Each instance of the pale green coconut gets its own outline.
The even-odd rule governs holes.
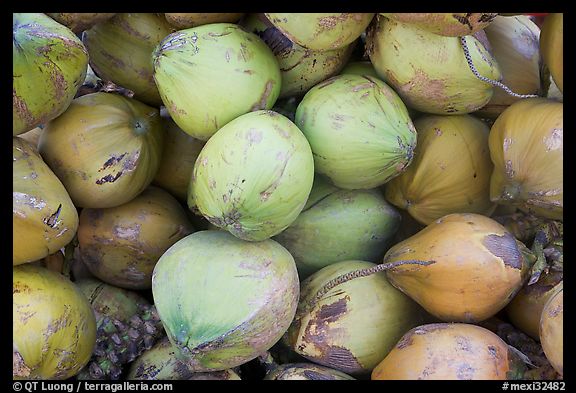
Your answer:
[[[403,171],[410,164],[416,143],[416,131],[409,116],[405,105],[395,92],[381,80],[368,76],[344,74],[329,79],[317,85],[306,94],[297,108],[295,122],[305,135],[312,149],[316,173],[327,175],[336,186],[347,189],[369,189],[382,185]]]
[[[459,114],[475,112],[489,102],[493,93],[493,86],[475,77],[468,64],[459,37],[445,37],[424,30],[412,24],[403,23],[379,16],[376,23],[367,36],[367,52],[379,76],[396,91],[407,106],[422,112],[436,114]],[[473,64],[481,76],[494,80],[502,78],[498,64],[485,45],[485,34],[481,31],[472,36],[468,35],[465,39]]]
[[[70,104],[84,80],[87,71],[88,59],[88,52],[82,43],[71,30],[42,13],[13,13],[13,135],[21,134],[34,128],[60,115]]]
[[[279,98],[304,95],[312,87],[318,83],[338,73],[350,57],[356,45],[357,41],[333,50],[320,51],[308,49],[292,42],[270,23],[266,19],[262,14],[251,14],[243,20],[242,24],[245,28],[261,37],[272,50],[278,61],[282,75],[282,83]]]
[[[272,347],[284,334],[294,317],[299,296],[299,282],[295,263],[289,252],[275,241],[249,242],[239,239],[224,231],[200,231],[188,236],[175,244],[161,257],[154,270],[152,288],[154,302],[169,339],[178,350],[177,356],[193,371],[200,372],[224,370],[246,363]]]
[[[256,35],[245,31],[237,25],[228,23],[215,23],[178,31],[167,36],[157,47],[153,54],[154,78],[164,104],[172,118],[180,128],[194,137],[206,141],[220,128],[238,116],[253,111],[272,108],[280,92],[281,84],[281,73],[275,56],[265,43]]]
[[[262,110],[243,115],[224,126],[208,141],[201,151],[195,163],[188,193],[188,205],[192,210],[197,210],[211,223],[230,232],[241,239],[255,241],[267,239],[279,233],[290,225],[297,217],[305,205],[313,184],[314,168],[312,153],[309,144],[302,133],[289,119],[275,112]]]
[[[315,301],[316,294],[325,284],[339,276],[356,270],[370,268],[377,265],[365,261],[349,260],[335,263],[320,270],[302,282],[300,300],[295,318],[283,339],[295,352],[316,363],[353,375],[368,373],[388,354],[405,332],[423,322],[426,314],[420,306],[389,283],[384,272],[347,281],[332,289]]]
[[[351,43],[361,36],[370,23],[374,16],[374,13],[266,13],[265,15],[271,23],[293,42],[308,49],[317,50],[332,50],[344,47]]]
[[[367,190],[343,190],[331,185],[322,177],[317,177],[307,204],[294,223],[278,235],[274,239],[288,249],[295,259],[300,276],[304,278],[326,266],[344,260],[357,259],[379,263],[400,225],[400,213],[385,200],[381,190],[377,189]]]

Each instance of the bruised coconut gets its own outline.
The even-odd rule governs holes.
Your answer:
[[[127,203],[116,207],[101,209],[86,208],[81,211],[78,238],[81,258],[92,274],[108,283],[119,287],[133,289],[147,289],[151,287],[151,278],[155,264],[166,250],[176,242],[194,231],[185,211],[174,197],[167,192],[157,187],[149,187],[139,195]]]
[[[163,134],[158,110],[133,99],[110,93],[99,92],[82,96],[74,100],[64,114],[46,124],[39,141],[39,151],[42,157],[66,187],[74,204],[79,207],[92,208],[102,208],[118,206],[131,200],[145,189],[152,181],[158,169],[163,145]]]
[[[161,105],[162,101],[153,77],[153,68],[151,57],[154,50],[161,41],[174,30],[166,21],[162,15],[151,13],[120,13],[105,22],[98,24],[84,32],[82,39],[90,55],[90,65],[102,80],[111,81],[134,92],[134,98],[153,106],[157,107]]]
[[[563,350],[564,346],[563,339],[563,289],[560,289],[550,298],[543,308],[540,323],[540,330],[539,332],[542,348],[546,357],[557,373],[563,376]]]
[[[547,15],[542,26],[540,41],[540,49],[544,62],[548,68],[555,84],[562,93],[563,91],[563,13],[552,13]]]
[[[300,362],[298,363],[285,363],[279,365],[265,375],[264,380],[354,380],[356,379],[349,375],[337,370],[311,363]]]
[[[67,191],[61,182],[42,159],[34,146],[20,137],[13,137],[13,265],[17,265],[36,261],[56,252],[68,244],[75,237],[78,226],[78,213]]]
[[[267,239],[279,233],[290,225],[304,208],[312,186],[314,174],[313,157],[306,139],[300,130],[287,118],[273,111],[256,111],[238,117],[219,130],[204,146],[195,164],[188,194],[188,206],[199,211],[209,222],[230,232],[241,239],[255,241]]]
[[[436,114],[459,114],[475,112],[489,102],[493,93],[492,85],[477,78],[471,70],[466,59],[460,38],[456,37],[444,37],[421,29],[413,25],[395,21],[379,15],[377,21],[367,34],[367,52],[379,76],[395,90],[407,106],[422,112]],[[464,39],[474,66],[481,76],[494,80],[499,80],[501,76],[498,64],[486,46],[485,34],[480,32],[473,35],[464,36]]]
[[[96,321],[89,302],[76,285],[62,275],[44,268],[28,264],[28,265],[13,267],[13,379],[38,380],[63,380],[73,377],[88,363],[94,347],[96,338]]]
[[[516,206],[522,210],[544,218],[563,220],[563,103],[543,98],[530,98],[514,103],[499,116],[491,128],[489,139],[490,154],[495,167],[491,177],[490,194],[491,200],[499,204]]]
[[[379,79],[367,76],[345,74],[333,77],[317,85],[308,92],[298,106],[295,119],[295,123],[302,131],[310,144],[314,157],[315,171],[328,177],[336,186],[347,189],[370,189],[384,184],[402,172],[411,162],[416,142],[416,131],[404,104],[398,95],[387,85]]]
[[[274,241],[248,242],[241,240],[224,231],[201,231],[188,236],[171,247],[160,259],[154,270],[152,291],[156,307],[171,342],[178,350],[178,358],[196,372],[225,370],[248,362],[273,346],[281,337],[287,329],[295,315],[299,294],[299,281],[294,260],[287,250]]]
[[[17,135],[30,130],[60,115],[70,104],[85,78],[88,62],[88,52],[82,43],[71,30],[42,13],[13,13],[13,135]]]
[[[164,104],[173,119],[180,128],[192,136],[202,140],[207,140],[220,128],[238,116],[253,111],[272,108],[280,92],[281,86],[281,75],[278,63],[273,53],[263,41],[253,33],[247,32],[237,25],[228,23],[215,23],[178,31],[169,35],[158,45],[153,54],[154,78]]]
[[[424,115],[414,121],[418,136],[413,161],[404,172],[389,182],[386,186],[385,194],[387,200],[397,207],[407,210],[412,217],[426,225],[441,217],[451,213],[476,213],[488,215],[494,210],[495,204],[490,201],[490,178],[493,168],[488,145],[489,126],[478,119],[469,115],[442,116],[438,115]]]
[[[523,367],[522,363],[503,340],[491,331],[482,327],[470,324],[456,323],[437,323],[419,326],[408,331],[398,342],[394,348],[374,369],[371,374],[371,380],[498,380],[517,379],[522,371]]]
[[[281,89],[279,98],[295,96],[301,96],[318,83],[338,73],[350,57],[356,45],[356,41],[335,50],[320,51],[308,49],[292,42],[260,14],[251,14],[242,21],[242,26],[258,35],[271,48],[279,63],[282,78]]]
[[[497,13],[381,13],[379,14],[400,22],[414,25],[420,28],[435,34],[452,37],[471,35],[489,26],[497,16]]]
[[[182,201],[186,201],[189,184],[195,162],[205,142],[192,137],[177,126],[175,122],[168,116],[162,116],[162,120],[164,131],[164,146],[159,167],[152,183],[158,186],[169,192],[178,199]]]
[[[293,42],[305,48],[321,51],[338,49],[348,45],[360,37],[374,17],[374,13],[265,13],[265,15],[271,23]]]
[[[297,353],[314,362],[352,375],[368,373],[382,360],[406,331],[424,322],[424,312],[415,302],[391,285],[383,273],[346,282],[326,293],[320,298],[313,299],[318,290],[332,279],[350,272],[375,266],[371,262],[349,260],[335,263],[318,271],[302,282],[300,299],[296,315],[284,338],[288,346]]]
[[[354,259],[375,262],[383,256],[400,224],[400,215],[384,198],[381,191],[377,189],[367,190],[343,190],[332,185],[323,177],[317,176],[306,205],[296,220],[286,229],[273,238],[288,249],[295,259],[300,276],[304,278],[327,265],[344,260]]]

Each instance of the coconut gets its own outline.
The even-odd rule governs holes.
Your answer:
[[[447,214],[468,212],[488,215],[494,210],[495,204],[490,201],[490,179],[493,169],[488,144],[489,127],[478,119],[469,115],[444,116],[440,115],[425,115],[414,121],[418,136],[413,161],[404,172],[387,183],[385,193],[387,200],[397,207],[407,210],[412,217],[426,225]]]
[[[374,263],[350,260],[335,263],[318,271],[302,282],[300,299],[296,315],[284,338],[292,350],[313,362],[353,375],[369,373],[388,353],[406,331],[424,322],[424,312],[414,301],[392,286],[388,281],[384,273],[349,281],[326,293],[320,299],[313,299],[318,290],[329,281],[341,275],[360,269],[374,267]],[[316,300],[310,307],[311,300]]]
[[[453,37],[471,35],[491,25],[498,14],[496,13],[381,13],[379,14],[403,23],[411,24],[425,30],[438,35]]]
[[[182,201],[186,201],[189,184],[195,162],[205,142],[197,139],[184,132],[169,116],[162,116],[162,122],[164,130],[164,146],[159,167],[152,183],[171,193],[173,196]]]
[[[88,52],[82,43],[71,30],[44,14],[38,13],[13,13],[13,135],[22,134],[58,116],[67,109],[85,78],[88,62]]]
[[[488,103],[493,95],[493,85],[476,78],[467,62],[460,37],[446,37],[431,33],[414,25],[400,22],[379,16],[374,26],[369,32],[367,38],[367,50],[371,61],[380,77],[396,91],[407,106],[422,112],[436,114],[460,114],[474,112]],[[501,74],[498,64],[485,45],[485,34],[481,32],[472,35],[468,35],[463,38],[468,49],[473,64],[481,76],[494,80],[500,80]]]
[[[377,189],[365,190],[344,190],[329,184],[325,178],[317,176],[306,205],[298,217],[289,227],[273,238],[289,250],[295,259],[300,277],[304,278],[330,264],[344,260],[357,259],[372,262],[379,261],[388,248],[400,224],[400,214],[384,198],[381,191]]]
[[[176,242],[195,231],[187,217],[184,209],[175,198],[162,189],[150,186],[131,201],[116,207],[98,209],[84,208],[80,214],[78,237],[81,258],[92,274],[105,282],[122,288],[135,289],[150,289],[152,273],[156,263],[165,251]]]
[[[219,23],[234,23],[239,21],[245,13],[165,13],[164,16],[169,24],[179,30],[195,27],[208,24]]]
[[[511,349],[499,336],[487,329],[476,325],[460,323],[436,323],[424,325],[411,329],[400,339],[394,348],[371,373],[371,380],[509,380],[519,376],[519,372],[524,368],[522,363]]]
[[[72,241],[78,228],[78,212],[63,184],[41,158],[35,147],[27,141],[19,137],[13,137],[13,265],[36,261],[55,253]]]
[[[353,61],[346,64],[344,68],[340,71],[340,74],[346,74],[365,75],[377,78],[379,77],[374,67],[370,61]]]
[[[174,30],[161,15],[150,13],[119,13],[107,21],[96,25],[83,33],[83,41],[90,55],[90,65],[101,79],[114,82],[116,84],[133,91],[135,98],[149,105],[160,107],[162,101],[153,77],[153,66],[150,58],[156,46],[168,35]]]
[[[548,15],[547,15],[542,26],[540,41],[540,49],[544,62],[547,66],[556,85],[561,92],[563,92],[563,13],[553,13]]]
[[[13,379],[38,380],[65,380],[74,376],[88,363],[94,347],[96,338],[96,321],[88,300],[72,281],[60,274],[38,266],[27,265],[13,267]]]
[[[491,129],[489,139],[490,155],[495,167],[491,177],[490,196],[493,202],[515,206],[522,210],[544,218],[563,220],[563,103],[543,98],[529,98],[512,104],[497,118]]]
[[[308,92],[298,106],[295,121],[306,137],[312,149],[316,173],[325,175],[338,187],[348,189],[370,189],[384,184],[402,172],[411,162],[416,142],[416,131],[403,102],[393,90],[381,80],[368,76],[344,74],[329,79],[317,85]]]
[[[99,23],[101,23],[113,17],[116,13],[46,13],[53,19],[71,29],[74,33],[78,34],[90,28]]]
[[[39,141],[39,151],[42,157],[62,182],[76,206],[90,208],[102,208],[118,206],[131,200],[144,190],[152,181],[158,169],[163,145],[163,132],[158,110],[133,99],[110,93],[98,92],[76,98],[64,114],[46,124]]]
[[[178,360],[177,355],[178,351],[171,343],[167,337],[165,337],[131,363],[130,368],[126,377],[129,380],[241,380],[240,376],[234,370],[230,369],[220,371],[206,372],[194,372],[184,363]]]
[[[180,128],[195,138],[206,141],[220,128],[238,116],[253,111],[272,108],[280,92],[281,84],[281,75],[278,63],[273,53],[263,41],[253,33],[247,32],[237,25],[228,23],[215,23],[178,31],[169,35],[158,45],[153,54],[154,78],[164,104],[173,119]]]
[[[272,347],[286,331],[295,315],[299,294],[299,282],[295,263],[289,252],[275,241],[248,242],[237,238],[224,231],[200,231],[185,237],[165,252],[154,269],[152,292],[157,309],[168,336],[178,353],[177,357],[195,372],[219,371],[238,366],[255,358]]]
[[[374,13],[266,13],[265,15],[271,23],[293,42],[305,48],[322,51],[338,49],[348,45],[359,38],[374,17]]]
[[[338,73],[350,57],[356,45],[357,41],[351,43],[335,50],[318,51],[305,48],[291,41],[276,28],[261,14],[249,14],[240,24],[249,31],[253,32],[262,38],[267,45],[271,48],[279,63],[282,78],[281,89],[279,98],[304,95],[309,89],[318,83]]]
[[[311,363],[300,362],[298,363],[286,363],[279,365],[265,375],[264,380],[356,380],[353,377],[340,371],[323,366]]]
[[[493,21],[484,31],[490,44],[492,53],[497,62],[502,74],[501,82],[515,93],[522,95],[541,95],[544,89],[541,82],[540,71],[542,60],[540,55],[539,44],[540,28],[527,16],[516,16],[508,17],[498,16]],[[475,113],[494,119],[508,106],[522,98],[511,95],[498,87],[487,105]]]
[[[275,112],[262,110],[240,116],[223,127],[206,143],[196,161],[188,194],[188,206],[199,211],[211,223],[230,232],[241,239],[255,241],[267,239],[279,233],[290,225],[297,217],[304,207],[313,184],[314,168],[312,153],[309,145],[301,131],[287,118]]]
[[[563,376],[563,325],[563,289],[559,289],[548,301],[543,308],[540,324],[540,329],[539,333],[543,351],[552,366],[560,376]]]

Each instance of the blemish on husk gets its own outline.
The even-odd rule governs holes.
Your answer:
[[[356,357],[347,349],[343,347],[335,346],[331,346],[325,349],[325,354],[321,359],[329,363],[334,368],[347,372],[352,373],[362,368]]]
[[[335,302],[330,304],[324,305],[321,307],[317,314],[317,319],[323,323],[329,323],[334,322],[339,319],[341,315],[345,314],[347,311],[347,298],[342,298]]]
[[[268,98],[271,93],[273,89],[274,81],[269,79],[266,83],[264,91],[261,96],[258,102],[253,105],[250,110],[250,111],[254,111],[266,109],[267,103]]]
[[[98,172],[100,172],[119,162],[126,156],[127,152],[122,154],[119,156],[111,155],[111,156],[103,165],[99,170],[98,168]]]
[[[122,174],[124,172],[120,171],[114,176],[110,174],[109,174],[105,176],[100,179],[97,179],[95,183],[98,185],[101,185],[105,183],[112,183],[116,181]]]
[[[20,377],[29,377],[31,373],[31,369],[26,365],[24,360],[20,353],[18,351],[14,350],[13,351],[13,375]]]
[[[511,233],[506,233],[503,235],[489,234],[484,238],[483,245],[495,256],[502,259],[504,265],[517,269],[522,269],[523,258],[515,239]]]
[[[549,137],[544,138],[544,143],[546,147],[546,152],[553,150],[561,149],[563,146],[563,129],[553,129],[553,130]]]
[[[44,223],[52,228],[54,228],[58,223],[58,219],[61,212],[62,204],[59,204],[58,208],[57,209],[53,214],[48,217],[44,218],[43,221]]]

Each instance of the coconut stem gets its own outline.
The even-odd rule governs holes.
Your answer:
[[[329,291],[335,287],[356,278],[364,277],[400,266],[405,265],[416,265],[427,266],[436,263],[436,261],[430,260],[431,261],[413,260],[402,260],[400,261],[390,262],[381,264],[368,268],[356,270],[339,276],[329,281],[316,293],[315,297],[311,300],[310,305],[312,307]]]
[[[466,40],[466,36],[461,36],[460,40],[465,56],[467,62],[469,67],[475,76],[479,79],[494,86],[500,87],[502,89],[508,94],[515,97],[520,98],[530,98],[539,97],[538,95],[530,94],[518,94],[514,92],[504,84],[498,81],[487,78],[481,75],[480,74],[474,65],[471,56],[469,52],[468,47]]]

